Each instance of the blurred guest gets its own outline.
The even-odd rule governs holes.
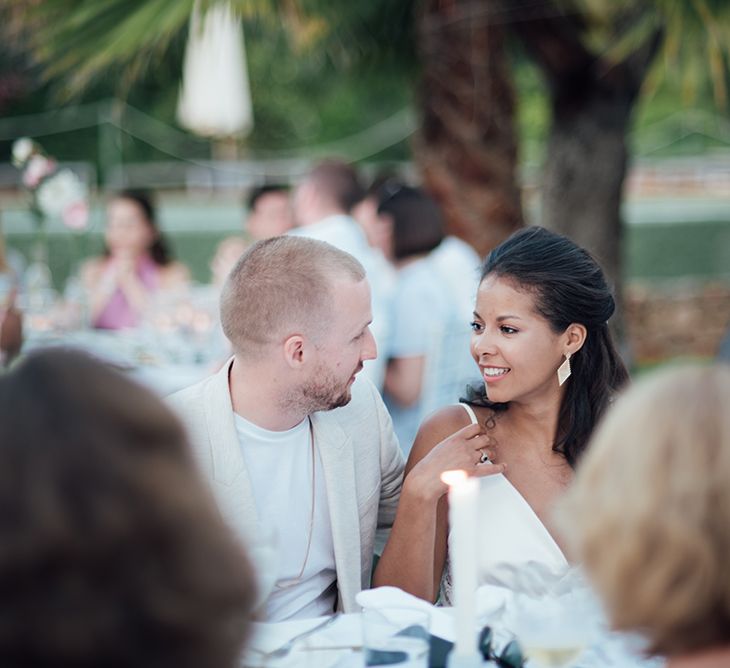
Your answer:
[[[23,283],[23,276],[26,264],[22,254],[15,249],[7,245],[2,228],[2,221],[0,218],[0,276],[5,282],[5,284],[10,284],[16,287],[18,291],[22,291]]]
[[[279,184],[266,184],[252,190],[248,198],[248,216],[245,223],[246,232],[254,242],[285,234],[294,227],[294,221],[289,190],[287,186]]]
[[[223,522],[193,462],[181,425],[161,401],[123,376],[79,352],[48,350],[30,355],[0,381],[0,621],[0,662],[1,666],[141,668],[234,668],[246,634],[255,593],[252,573],[244,553]]]
[[[211,279],[211,283],[217,291],[222,287],[229,273],[240,257],[252,243],[242,236],[229,236],[220,241],[217,247],[214,255],[210,263]]]
[[[392,261],[392,222],[379,215],[378,210],[383,195],[383,191],[389,183],[393,181],[393,177],[385,174],[374,179],[360,201],[356,203],[352,209],[352,216],[356,220],[363,230],[370,246],[380,251],[387,260]]]
[[[349,249],[363,253],[363,249],[368,247],[365,236],[351,215],[351,208],[362,199],[364,191],[356,171],[352,166],[337,160],[326,160],[315,165],[304,177],[295,190],[293,202],[295,220],[299,228],[294,233],[328,242],[353,254]]]
[[[603,600],[614,628],[639,632],[647,639],[649,652],[668,658],[667,668],[717,668],[730,666],[730,389],[730,367],[719,365],[703,367],[688,366],[665,369],[638,384],[619,399],[595,434],[572,487],[558,510],[562,527]]]
[[[456,402],[464,393],[469,382],[479,378],[469,351],[470,329],[474,299],[477,289],[480,260],[475,251],[462,240],[445,236],[443,219],[436,203],[421,190],[392,182],[385,185],[378,213],[392,228],[391,253],[398,271],[392,318],[393,327],[385,379],[384,395],[400,443],[405,452],[409,451],[422,420],[430,413],[446,404]]]
[[[16,305],[16,299],[18,291],[19,279],[18,275],[8,260],[3,235],[0,227],[0,367],[12,360],[19,353],[22,343],[22,316]]]
[[[104,256],[90,260],[82,267],[81,275],[88,294],[91,322],[94,327],[102,329],[120,329],[138,326],[154,294],[186,287],[189,280],[189,273],[186,267],[180,263],[171,260],[166,244],[157,226],[156,214],[148,193],[133,191],[125,191],[113,196],[108,205],[105,235],[106,247]]]
[[[722,340],[718,349],[717,356],[717,360],[730,363],[730,323]]]
[[[266,184],[255,188],[249,194],[247,200],[247,216],[244,227],[245,235],[228,236],[220,242],[211,263],[212,283],[219,287],[223,284],[228,274],[240,256],[252,242],[285,234],[293,228],[294,222],[288,186],[280,184]]]
[[[22,346],[23,337],[22,326],[22,314],[15,306],[15,293],[11,293],[5,299],[4,305],[0,304],[0,368],[13,360],[18,354]]]
[[[372,332],[380,352],[378,358],[367,363],[364,371],[377,388],[382,389],[385,370],[385,355],[390,334],[390,303],[394,286],[394,276],[392,268],[381,252],[371,247],[363,231],[351,214],[352,207],[362,199],[364,192],[356,171],[352,166],[338,160],[328,160],[315,165],[298,185],[294,195],[294,215],[298,227],[291,234],[325,241],[353,255],[365,268],[372,292],[373,323]]]

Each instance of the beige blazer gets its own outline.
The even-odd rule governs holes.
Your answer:
[[[356,611],[355,594],[369,586],[376,529],[392,526],[401,489],[404,460],[392,427],[391,420],[375,387],[364,378],[358,377],[352,388],[352,400],[343,408],[314,413],[312,418],[315,440],[322,461],[332,529],[338,586],[338,609],[348,612]],[[196,459],[209,480],[223,516],[245,544],[256,540],[257,516],[251,483],[236,433],[228,380],[232,359],[216,374],[195,385],[171,395],[168,400],[187,426]]]

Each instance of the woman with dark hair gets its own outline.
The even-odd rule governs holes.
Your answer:
[[[375,575],[376,585],[393,584],[425,599],[450,603],[451,591],[448,551],[447,490],[439,475],[449,469],[463,469],[470,475],[483,476],[480,493],[480,565],[482,581],[515,588],[524,569],[539,563],[541,572],[560,578],[568,569],[560,538],[551,521],[551,510],[572,479],[574,468],[596,423],[629,376],[612,342],[607,323],[614,311],[614,301],[601,270],[593,258],[567,238],[538,227],[522,229],[492,251],[484,263],[472,324],[471,352],[484,381],[463,403],[442,409],[423,422],[409,457],[397,518]]]
[[[392,230],[390,255],[393,259],[397,272],[391,320],[392,326],[386,353],[388,357],[383,395],[402,449],[408,454],[422,419],[458,395],[468,383],[478,377],[469,352],[470,331],[468,325],[473,308],[481,261],[476,252],[462,240],[446,235],[441,211],[435,201],[422,190],[390,181],[382,187],[378,215],[390,224]]]
[[[104,256],[90,260],[82,268],[81,276],[89,296],[92,326],[103,329],[120,329],[138,325],[152,294],[159,291],[185,288],[189,279],[189,272],[182,264],[171,260],[165,243],[157,226],[155,211],[148,194],[140,191],[123,191],[113,197],[108,204],[105,234],[106,247]]]
[[[79,352],[52,350],[32,354],[0,380],[0,639],[1,666],[140,668],[234,668],[247,632],[255,594],[252,571],[244,553],[221,518],[193,462],[181,424],[159,399],[109,368]]]

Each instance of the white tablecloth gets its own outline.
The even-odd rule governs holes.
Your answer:
[[[166,336],[142,330],[109,331],[85,329],[70,331],[27,331],[23,347],[23,353],[51,346],[74,347],[107,361],[129,374],[131,378],[151,389],[162,397],[201,380],[215,370],[215,366],[208,355],[202,355],[173,334]]]
[[[361,623],[361,614],[342,615],[330,626],[298,642],[287,656],[276,660],[268,658],[265,654],[281,646],[294,636],[321,623],[323,618],[266,624],[256,623],[241,665],[250,668],[359,668],[363,665]],[[625,634],[612,633],[602,626],[602,619],[595,619],[598,631],[593,640],[575,664],[576,668],[658,668],[664,665],[663,660],[642,658],[639,651],[639,639]],[[454,636],[452,609],[433,606],[393,587],[383,587],[360,593],[358,603],[367,607],[413,607],[430,611],[431,616],[431,634],[453,642]],[[478,597],[479,625],[488,623],[495,629],[495,637],[504,639],[509,636],[503,622],[509,619],[510,610],[517,603],[513,593],[486,585],[480,589]],[[489,667],[495,664],[485,663]]]

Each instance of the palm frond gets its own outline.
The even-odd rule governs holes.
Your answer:
[[[650,86],[655,88],[661,78],[676,78],[679,82],[685,102],[694,100],[698,91],[709,80],[713,90],[716,104],[721,108],[726,106],[728,100],[727,79],[730,68],[730,2],[724,0],[620,0],[563,0],[585,14],[587,30],[585,38],[586,44],[597,57],[616,63],[628,57],[661,29],[664,38],[653,71],[649,78]]]

